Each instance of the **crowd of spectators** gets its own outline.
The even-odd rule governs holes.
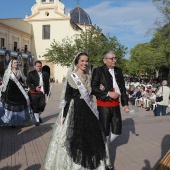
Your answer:
[[[152,79],[146,82],[143,80],[131,82],[130,79],[126,78],[125,79],[125,85],[127,90],[127,94],[129,98],[129,105],[133,108],[134,105],[138,106],[136,107],[141,107],[145,109],[145,111],[148,111],[153,110],[155,115],[156,116],[157,116],[156,113],[157,104],[160,104],[156,102],[156,97],[158,97],[158,92],[161,86],[162,88],[163,84],[159,83],[157,83],[157,81]],[[134,112],[134,109],[132,109],[131,108],[131,112]],[[165,81],[167,82],[166,79]],[[169,97],[169,94],[168,95]],[[163,116],[163,113],[162,114]]]

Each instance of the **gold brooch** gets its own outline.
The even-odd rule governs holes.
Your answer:
[[[80,86],[81,84],[80,80],[79,82],[78,80],[77,85]]]

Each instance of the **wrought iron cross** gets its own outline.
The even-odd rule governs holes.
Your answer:
[[[79,0],[74,0],[77,1],[77,6],[79,6]]]

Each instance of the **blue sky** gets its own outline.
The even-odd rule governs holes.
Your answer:
[[[146,32],[155,28],[154,23],[159,16],[160,19],[160,15],[154,4],[153,6],[152,0],[79,0],[79,6],[85,10],[89,15],[91,17],[92,23],[98,25],[103,31],[104,35],[116,36],[121,44],[125,45],[129,50],[139,43],[149,42],[152,36],[153,35],[146,35]],[[31,7],[35,4],[36,0],[6,0],[1,3],[0,18],[20,18],[24,19],[26,12],[29,16],[31,13]],[[77,0],[61,0],[61,2],[65,4],[66,9],[66,13],[77,5]],[[126,58],[130,57],[126,54]]]

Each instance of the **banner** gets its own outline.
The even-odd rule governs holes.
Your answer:
[[[22,66],[22,53],[19,52],[17,55],[18,65],[21,66]]]
[[[4,56],[4,65],[7,66],[9,65],[11,59],[11,55],[9,50],[6,50]]]
[[[33,60],[32,55],[28,55],[29,66],[33,66]]]

